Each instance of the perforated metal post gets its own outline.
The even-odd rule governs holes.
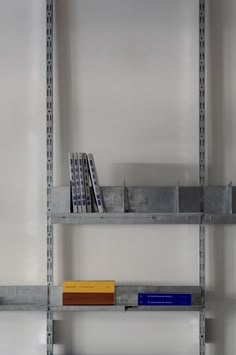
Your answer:
[[[205,16],[206,4],[205,0],[199,0],[199,184],[203,187],[205,184]],[[199,229],[199,284],[202,288],[202,299],[204,307],[199,316],[199,355],[205,355],[205,226],[202,224],[200,224]],[[204,193],[202,188],[202,209],[203,209]]]
[[[46,0],[46,64],[47,68],[46,72],[47,78],[46,90],[47,106],[47,118],[46,116],[47,124],[46,140],[47,148],[47,212],[50,213],[51,211],[51,193],[53,181],[53,0]],[[47,274],[48,296],[48,304],[49,302],[49,287],[53,285],[53,226],[51,220],[49,216],[47,216]],[[47,355],[53,355],[53,313],[48,310],[47,313]]]

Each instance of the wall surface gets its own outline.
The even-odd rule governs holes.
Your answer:
[[[43,1],[35,0],[7,1],[1,1],[0,20],[0,93],[1,112],[0,119],[0,134],[1,148],[0,152],[1,170],[0,201],[0,280],[1,285],[24,285],[45,284],[46,266],[46,227],[45,208],[46,204],[45,185],[45,176],[46,172],[45,163],[45,129],[46,125],[45,92],[45,14],[46,8]],[[0,313],[0,354],[30,354],[41,355],[46,353],[46,334],[45,330],[46,318],[45,313],[18,313]]]
[[[55,185],[68,184],[67,151],[84,151],[94,153],[101,185],[122,185],[125,179],[127,185],[169,185],[173,184],[194,185],[198,183],[198,0],[56,0],[55,13]],[[0,189],[0,281],[2,285],[46,284],[46,237],[45,100],[45,0],[9,0],[1,3],[0,20],[0,76],[1,114],[0,123],[2,182]],[[55,231],[54,284],[60,284],[65,278],[99,279],[114,279],[118,281],[132,281],[153,282],[163,285],[196,285],[198,281],[198,226],[56,226]],[[58,314],[55,330],[56,354],[72,354],[93,355],[97,354],[198,355],[198,313],[167,313],[99,314]],[[236,7],[234,0],[209,0],[207,84],[208,115],[207,119],[208,179],[210,184],[225,184],[232,180],[236,185],[236,168],[234,159],[236,126],[234,96],[236,92],[234,65],[235,61]],[[234,335],[236,331],[234,257],[236,252],[235,227],[207,227],[207,305],[210,319],[207,323],[207,355],[230,355],[235,353],[236,344]],[[46,351],[46,314],[32,313],[5,313],[0,315],[0,354],[44,355]]]

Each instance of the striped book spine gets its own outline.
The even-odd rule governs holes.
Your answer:
[[[81,200],[81,192],[80,185],[79,170],[78,153],[74,153],[74,157],[75,175],[75,180],[76,194],[77,208],[79,213],[83,212],[82,211]]]
[[[104,213],[104,208],[102,200],[102,196],[100,186],[99,184],[97,172],[94,159],[92,154],[88,154],[88,158],[89,170],[92,184],[95,197],[96,205],[97,203],[98,212],[102,213],[103,211]]]
[[[84,177],[85,186],[86,204],[86,209],[88,213],[92,212],[92,206],[90,190],[89,177],[88,162],[87,158],[87,154],[85,153],[83,153],[82,156],[83,167]]]
[[[79,153],[78,155],[79,173],[80,188],[81,196],[81,202],[82,212],[86,212],[86,203],[85,186],[84,177],[83,166],[82,157],[82,153]]]
[[[75,185],[75,176],[74,159],[74,155],[73,153],[69,153],[68,155],[69,159],[69,167],[70,185],[71,189],[72,207],[72,211],[73,213],[77,213],[78,212],[77,205],[76,186]]]

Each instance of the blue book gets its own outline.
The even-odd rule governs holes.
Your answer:
[[[152,294],[148,293],[139,293],[138,296],[138,305],[160,306],[191,306],[192,304],[192,295],[190,294],[181,294],[161,293],[154,293]]]

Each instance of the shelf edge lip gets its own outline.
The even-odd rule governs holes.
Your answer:
[[[53,224],[200,224],[203,214],[198,212],[194,213],[133,213],[68,213],[54,213],[50,213],[51,220]]]
[[[218,214],[210,213],[141,213],[73,213],[50,213],[51,220],[53,224],[123,224],[200,224],[202,220],[202,222],[207,225],[211,224],[236,224],[236,214],[234,213],[231,214],[227,213]]]
[[[176,305],[170,306],[139,306],[119,305],[115,305],[113,306],[53,306],[49,307],[50,311],[57,312],[113,312],[159,312],[168,311],[166,312],[173,311],[184,311],[193,312],[200,311],[203,307],[203,305],[180,306],[174,306]]]
[[[156,282],[148,282],[150,283],[143,282],[132,281],[128,282],[115,282],[115,287],[118,288],[126,288],[145,287],[150,288],[154,287],[162,289],[169,289],[174,291],[179,289],[180,293],[184,290],[188,291],[191,293],[190,291],[201,291],[202,287],[198,285],[190,285],[160,284]],[[46,293],[47,289],[53,289],[57,291],[62,291],[63,285],[42,286],[14,285],[0,285],[0,298],[1,296],[1,289],[10,289],[8,290],[15,289],[22,290],[26,289],[30,291],[35,290],[36,292],[38,288],[45,291]],[[39,303],[33,302],[35,303],[16,303],[16,305],[22,306],[26,305],[33,306],[37,305],[41,306],[45,306],[48,304],[43,303]],[[11,305],[11,303],[0,303],[0,306]]]
[[[107,217],[105,218],[133,217],[137,218],[141,217],[146,218],[150,218],[153,216],[179,216],[183,217],[188,216],[202,216],[205,214],[202,212],[178,212],[180,213],[174,212],[106,212],[100,213],[96,212],[90,213],[92,212],[78,213],[55,212],[51,212],[47,214],[52,217],[56,216],[64,218],[72,217],[76,217],[83,218],[81,217],[92,218],[98,218],[96,217],[102,218]]]
[[[3,312],[22,311],[36,311],[45,312],[48,310],[48,306],[46,305],[31,305],[27,304],[23,305],[24,304],[8,304],[10,305],[5,304],[4,305],[0,305],[0,313]]]
[[[69,311],[78,312],[144,312],[149,312],[170,311],[200,311],[203,307],[202,305],[180,306],[133,306],[125,305],[103,306],[45,306],[41,306],[19,305],[2,305],[0,308],[0,312],[30,311],[45,312],[49,310],[53,312],[71,312]]]
[[[203,220],[205,224],[211,224],[209,225],[216,224],[236,224],[236,214],[234,213],[224,213],[220,214],[214,213],[207,213],[203,215]]]

